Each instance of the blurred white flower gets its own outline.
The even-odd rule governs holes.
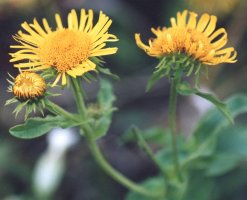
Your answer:
[[[73,129],[64,129],[56,128],[51,131],[47,136],[48,142],[48,146],[47,150],[43,153],[37,162],[34,172],[33,181],[33,185],[35,193],[39,196],[44,198],[53,194],[57,188],[64,173],[65,169],[65,154],[67,150],[79,140],[79,139]]]

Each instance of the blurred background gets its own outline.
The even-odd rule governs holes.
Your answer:
[[[78,136],[76,129],[64,130],[57,129],[47,135],[31,140],[23,140],[15,138],[8,133],[9,128],[23,121],[22,117],[15,118],[11,113],[14,107],[4,107],[5,101],[13,96],[6,92],[8,85],[7,81],[8,73],[14,75],[18,73],[9,62],[10,45],[14,43],[12,37],[21,27],[23,21],[31,22],[34,17],[40,22],[45,16],[52,27],[55,27],[54,13],[59,12],[65,21],[67,14],[71,9],[79,10],[83,8],[87,9],[92,8],[97,14],[101,9],[114,21],[110,31],[121,39],[115,45],[120,49],[116,55],[107,57],[105,66],[110,68],[112,72],[120,76],[120,81],[112,81],[117,99],[115,104],[118,109],[113,116],[113,122],[108,135],[99,141],[102,150],[112,165],[130,178],[136,181],[141,181],[157,173],[156,168],[135,143],[124,143],[121,139],[126,130],[134,123],[143,129],[157,125],[161,127],[167,127],[167,106],[169,89],[167,80],[160,80],[151,92],[145,93],[146,84],[157,63],[156,59],[149,57],[135,45],[134,33],[141,33],[144,41],[153,36],[149,28],[161,26],[170,26],[169,18],[176,15],[177,11],[188,9],[200,13],[207,12],[218,16],[218,27],[226,27],[228,34],[229,46],[234,46],[238,52],[238,63],[210,68],[209,73],[209,79],[203,80],[203,87],[214,92],[219,98],[224,99],[235,93],[245,93],[247,89],[247,64],[247,35],[247,0],[176,0],[172,1],[166,0],[20,0],[0,0],[0,61],[1,69],[0,78],[1,82],[0,86],[1,90],[0,101],[1,105],[0,118],[0,200],[35,200],[38,196],[47,195],[43,200],[49,199],[62,200],[123,200],[127,190],[115,182],[101,171],[92,158],[84,140]],[[183,98],[179,98],[178,115],[179,132],[189,135],[198,119],[210,106],[198,98]],[[224,200],[232,199],[243,200],[247,198],[247,180],[238,176],[239,187],[233,193],[228,195]],[[76,110],[70,91],[63,91],[64,98],[59,97],[52,99],[68,110]],[[89,84],[85,83],[89,102],[94,100],[99,86],[96,81]],[[247,171],[246,162],[242,162],[241,169],[246,175]],[[159,145],[151,144],[154,150],[158,149]]]

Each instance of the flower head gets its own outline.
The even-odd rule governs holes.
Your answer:
[[[226,48],[222,49],[227,42],[227,34],[224,28],[216,29],[216,24],[217,20],[216,16],[205,14],[204,13],[197,22],[197,14],[193,12],[189,12],[186,10],[181,13],[179,11],[177,14],[177,19],[171,17],[171,27],[167,28],[160,28],[156,29],[152,28],[152,32],[157,36],[149,40],[149,46],[143,43],[140,38],[140,34],[136,34],[135,37],[137,45],[142,49],[149,55],[155,57],[164,57],[168,55],[173,55],[178,53],[182,53],[198,61],[203,64],[210,65],[216,65],[222,63],[232,63],[236,62],[236,56],[237,54],[233,47]]]
[[[89,10],[87,15],[86,10],[82,9],[80,14],[80,18],[79,20],[74,9],[68,15],[68,27],[64,27],[61,18],[57,13],[55,16],[57,26],[57,29],[53,31],[48,24],[47,20],[43,18],[43,27],[34,19],[32,25],[25,22],[21,25],[25,32],[20,31],[13,38],[20,44],[11,46],[10,48],[19,49],[17,52],[9,54],[12,56],[11,62],[19,62],[13,66],[22,70],[30,71],[45,70],[43,69],[54,68],[57,72],[57,76],[53,84],[54,86],[62,78],[62,85],[65,85],[67,81],[67,75],[73,77],[82,76],[85,72],[96,70],[96,64],[90,60],[90,58],[100,56],[108,55],[116,53],[117,48],[105,48],[107,42],[117,41],[116,36],[108,33],[108,30],[112,22],[103,12],[100,12],[98,21],[93,28],[93,11]]]
[[[40,75],[33,72],[23,72],[21,73],[15,77],[10,76],[12,80],[7,81],[11,84],[8,88],[8,92],[13,93],[14,97],[8,100],[7,100],[5,105],[9,105],[14,103],[18,103],[18,105],[13,112],[17,116],[20,111],[25,107],[26,107],[25,112],[25,118],[27,118],[29,114],[33,111],[39,110],[43,115],[43,109],[45,104],[44,104],[46,96],[50,96],[49,92],[46,91],[47,87],[44,78],[40,76]]]
[[[44,94],[46,90],[46,84],[43,78],[37,74],[32,72],[24,72],[20,74],[15,78],[14,83],[12,87],[12,91],[15,97],[21,100],[31,100],[42,97]]]

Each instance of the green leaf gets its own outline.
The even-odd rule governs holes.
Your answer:
[[[239,125],[240,124],[233,126],[224,128],[219,134],[219,138],[216,151],[217,150],[220,154],[234,155],[237,156],[243,160],[247,160],[247,126]]]
[[[98,99],[98,102],[101,108],[103,108],[105,110],[111,109],[114,101],[115,101],[116,98],[114,94],[113,93],[113,89],[111,83],[105,79],[101,79],[100,82],[100,91],[99,91],[97,99]]]
[[[107,132],[109,129],[111,122],[111,118],[108,114],[108,116],[103,116],[96,121],[95,123],[95,127],[94,134],[95,138],[99,138],[104,136]]]
[[[232,117],[230,112],[229,109],[228,109],[226,104],[222,102],[216,97],[211,94],[207,93],[204,93],[199,91],[195,93],[197,95],[203,98],[208,100],[216,106],[225,116],[233,125],[234,122],[233,117]]]
[[[181,163],[181,166],[182,170],[186,168],[206,168],[209,163],[207,159],[205,162],[205,158],[206,159],[212,155],[214,153],[216,145],[216,135],[213,135],[203,142],[201,143],[197,146],[195,146],[190,149],[189,150],[186,157],[185,158]]]
[[[213,109],[207,113],[199,122],[197,127],[194,132],[191,139],[190,139],[194,144],[190,147],[188,156],[182,164],[181,163],[182,167],[197,167],[199,164],[201,168],[206,168],[210,164],[209,158],[216,154],[218,143],[224,138],[219,138],[219,135],[224,135],[221,137],[225,137],[225,130],[229,130],[233,133],[233,129],[229,126],[229,122],[217,109]],[[237,95],[227,100],[227,104],[232,115],[235,116],[239,115],[239,114],[247,112],[247,95]],[[233,139],[235,135],[233,134],[233,138],[229,140],[229,146],[232,145],[230,140],[234,141]],[[246,149],[246,156],[247,154],[247,147]],[[238,147],[237,143],[235,147]],[[229,166],[225,168],[231,168]],[[222,154],[226,152],[221,152]],[[232,164],[234,164],[233,159]]]
[[[224,153],[222,154],[217,154],[213,156],[213,160],[209,162],[209,163],[206,168],[206,172],[205,172],[207,176],[218,176],[223,175],[228,172],[234,169],[238,165],[240,161],[240,157],[238,156]]]
[[[24,124],[17,125],[9,129],[10,134],[16,137],[24,139],[30,139],[38,137],[43,135],[50,131],[52,129],[56,127],[68,128],[73,126],[78,125],[78,122],[76,123],[66,119],[60,116],[47,116],[44,118],[37,117],[35,118],[31,118],[27,120],[26,120]]]
[[[214,193],[216,187],[218,187],[216,183],[215,184],[215,180],[210,177],[208,177],[205,175],[203,170],[193,170],[195,171],[191,171],[188,175],[189,178],[188,179],[187,187],[182,199],[185,200],[203,200],[216,199],[214,198],[213,198],[215,194]],[[177,200],[177,199],[178,198],[174,199]]]
[[[141,185],[149,191],[152,192],[156,193],[165,194],[166,190],[164,179],[163,177],[153,177],[148,179],[144,182]],[[155,199],[154,198],[146,197],[138,193],[133,192],[129,192],[126,197],[125,200],[153,200]],[[159,200],[164,200],[164,196],[163,198],[161,197],[162,198],[157,198],[154,200]]]
[[[229,111],[226,104],[221,101],[216,97],[211,94],[202,92],[199,90],[195,88],[191,88],[190,84],[188,82],[184,82],[177,85],[177,92],[182,95],[190,95],[194,94],[203,98],[209,101],[217,107],[225,116],[231,123],[234,123],[233,119],[230,112]]]
[[[115,97],[113,93],[113,89],[111,83],[108,81],[104,79],[101,79],[100,84],[100,90],[98,94],[98,103],[100,108],[101,116],[97,119],[95,120],[94,133],[95,138],[98,138],[104,136],[107,132],[110,126],[111,122],[112,113],[115,109],[113,108],[113,104],[116,98]]]
[[[209,137],[212,135],[216,134],[229,124],[228,120],[220,114],[220,112],[216,109],[212,109],[202,117],[193,133],[194,136],[198,143],[202,143],[204,141]],[[226,101],[226,103],[232,116],[235,117],[239,115],[239,114],[246,113],[247,111],[247,95],[243,94],[239,94],[232,97]]]

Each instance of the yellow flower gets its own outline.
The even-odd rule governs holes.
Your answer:
[[[79,20],[74,9],[68,15],[68,27],[64,28],[60,17],[57,13],[55,16],[57,27],[56,31],[52,31],[46,19],[43,19],[43,29],[35,18],[33,24],[23,23],[22,27],[27,33],[20,31],[13,38],[20,44],[11,46],[11,48],[20,49],[17,52],[9,54],[12,56],[11,62],[20,62],[14,66],[22,70],[30,71],[45,70],[43,69],[54,68],[57,72],[57,77],[52,85],[56,85],[61,78],[62,80],[62,85],[66,85],[68,75],[74,78],[80,76],[89,71],[95,70],[96,64],[89,59],[92,57],[108,55],[116,53],[117,48],[104,48],[107,42],[117,41],[117,36],[108,33],[108,30],[112,22],[103,12],[100,12],[98,21],[93,28],[93,11],[89,10],[87,15],[86,10],[82,9],[80,14],[80,18]]]
[[[152,32],[156,35],[156,38],[151,38],[149,41],[149,46],[143,43],[140,38],[140,34],[136,34],[135,37],[137,45],[142,49],[149,55],[155,57],[163,57],[168,55],[172,55],[178,53],[183,53],[204,64],[211,65],[216,65],[222,63],[233,63],[237,61],[236,56],[237,54],[233,47],[226,48],[222,49],[227,42],[227,34],[224,28],[216,29],[216,24],[217,20],[216,16],[205,14],[203,14],[197,22],[197,14],[193,12],[189,12],[186,10],[181,13],[179,11],[177,14],[177,19],[171,17],[171,27],[167,28],[157,29],[151,28]]]
[[[32,72],[24,72],[20,74],[15,78],[14,83],[12,87],[12,91],[14,95],[16,98],[24,101],[29,100],[35,99],[39,98],[43,96],[46,90],[46,84],[43,78],[37,74]]]

